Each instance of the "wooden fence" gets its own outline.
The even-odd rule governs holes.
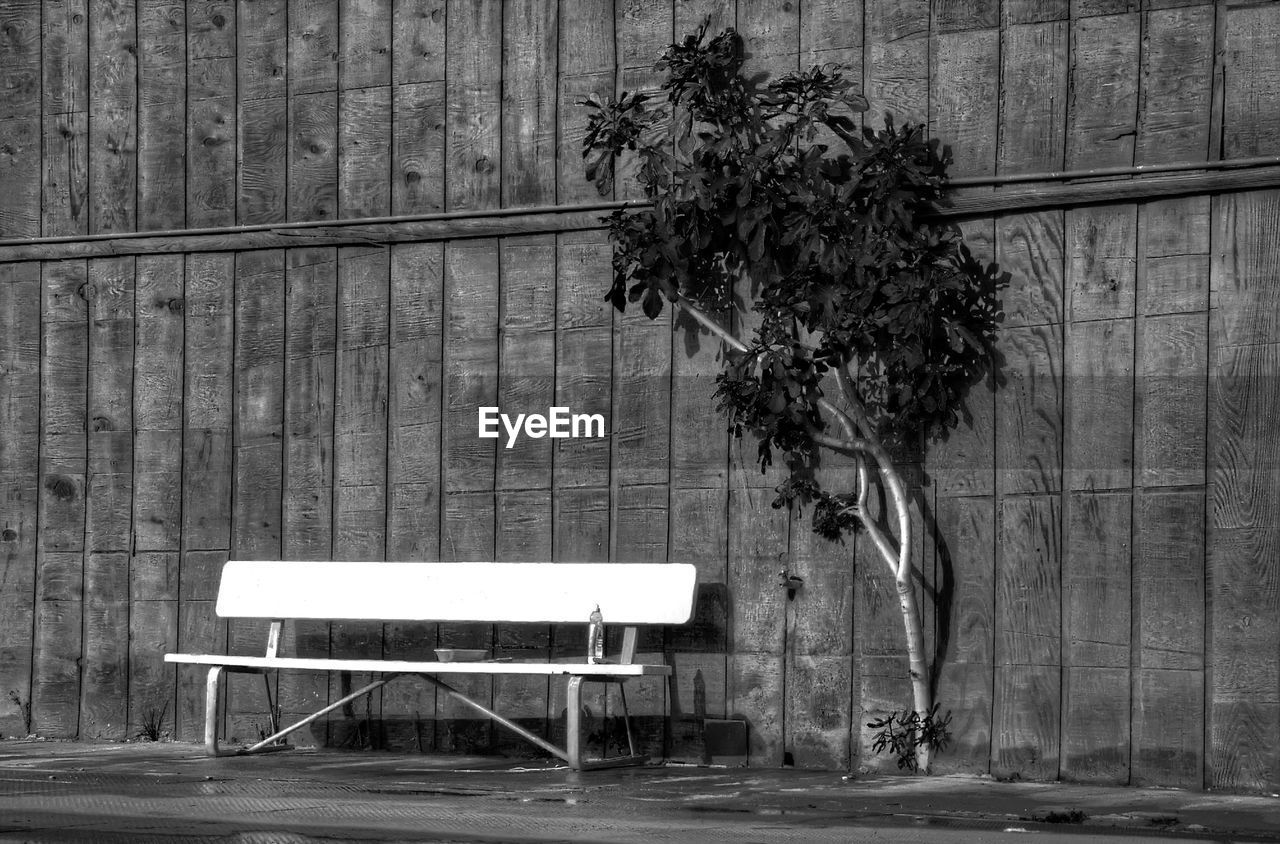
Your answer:
[[[908,700],[900,621],[875,555],[815,539],[803,520],[768,507],[777,477],[755,469],[752,446],[727,436],[711,405],[717,350],[672,334],[669,320],[611,314],[602,300],[610,256],[579,161],[583,95],[652,85],[655,53],[707,15],[746,34],[756,66],[775,71],[834,59],[854,64],[875,110],[922,121],[954,147],[959,177],[1280,155],[1280,4],[1105,0],[829,2],[514,0],[499,2],[9,0],[0,15],[0,371],[0,732],[126,739],[154,720],[185,740],[199,732],[199,678],[160,663],[166,649],[257,649],[264,631],[212,615],[218,565],[229,556],[333,559],[693,560],[706,583],[695,624],[642,642],[676,667],[674,680],[638,689],[645,745],[670,759],[701,760],[704,718],[746,719],[752,765],[878,766],[861,723]],[[1277,575],[1280,192],[1268,167],[1245,178],[1196,176],[1169,194],[1148,177],[1057,187],[966,186],[966,236],[1013,275],[1001,337],[1005,384],[975,396],[972,423],[909,470],[922,480],[920,553],[941,701],[955,712],[956,743],[939,767],[1036,778],[1260,789],[1280,784],[1280,583]],[[315,737],[336,745],[522,753],[525,748],[409,683],[328,720]],[[438,643],[486,646],[512,656],[578,653],[581,629],[308,625],[289,631],[296,653],[423,655]],[[539,411],[554,404],[607,416],[609,438],[501,444],[475,437],[477,405]],[[473,688],[537,731],[563,730],[563,699],[544,681],[504,677]],[[358,677],[283,677],[274,691],[286,716],[337,695]],[[259,679],[234,678],[230,732],[254,737],[267,723]],[[792,600],[777,582],[782,568],[806,580]],[[556,210],[503,216],[494,211],[533,206]],[[638,199],[622,182],[613,200]]]

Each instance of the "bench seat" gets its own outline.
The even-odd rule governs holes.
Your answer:
[[[696,591],[696,568],[687,564],[558,563],[420,563],[282,561],[229,561],[223,568],[216,607],[219,617],[268,619],[271,623],[263,656],[181,653],[164,654],[165,662],[207,667],[205,752],[217,756],[289,749],[279,742],[290,733],[400,677],[418,677],[454,699],[483,714],[579,770],[637,764],[648,761],[634,746],[623,684],[634,677],[671,675],[669,665],[635,663],[636,626],[684,624],[692,618]],[[583,656],[577,660],[488,660],[469,662],[365,658],[332,658],[279,655],[284,621],[297,619],[368,622],[403,621],[498,624],[579,624],[583,629]],[[225,673],[265,674],[281,670],[367,673],[380,677],[287,727],[279,728],[267,686],[273,733],[254,745],[226,751],[219,744],[221,682]],[[566,746],[558,747],[449,685],[440,676],[447,675],[533,675],[566,678]],[[581,688],[585,681],[619,686],[630,753],[613,758],[584,758]],[[601,663],[586,662],[586,629],[589,616],[598,606],[606,624],[623,627],[622,652]]]

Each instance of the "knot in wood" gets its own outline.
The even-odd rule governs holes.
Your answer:
[[[44,486],[47,491],[56,498],[63,501],[69,501],[74,500],[76,493],[76,485],[74,481],[63,475],[51,475],[46,478]]]
[[[11,529],[5,528],[0,534],[0,541],[10,542],[15,541],[18,537],[17,532]]]

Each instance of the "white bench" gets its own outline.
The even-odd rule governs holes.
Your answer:
[[[564,563],[432,563],[229,561],[223,568],[216,607],[219,617],[271,619],[264,656],[169,653],[165,662],[208,666],[205,742],[209,756],[229,755],[288,749],[276,742],[295,730],[403,675],[416,675],[579,770],[644,763],[647,757],[635,751],[624,695],[622,701],[629,746],[628,755],[590,760],[583,758],[580,687],[587,681],[618,684],[637,676],[670,676],[669,665],[635,663],[636,625],[673,625],[686,623],[692,616],[696,591],[696,568],[687,564]],[[278,656],[285,619],[566,624],[579,622],[583,627],[581,660],[573,662],[521,661],[440,662],[367,658],[341,659]],[[370,672],[380,678],[249,747],[231,751],[219,747],[219,689],[224,672],[263,674],[277,669]],[[441,681],[442,674],[530,674],[567,677],[567,746],[559,748]],[[598,604],[606,626],[623,626],[622,652],[602,665],[586,663],[586,624]]]

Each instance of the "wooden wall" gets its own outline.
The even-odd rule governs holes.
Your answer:
[[[693,560],[705,584],[693,626],[648,635],[641,649],[669,660],[676,675],[633,692],[646,747],[673,760],[701,761],[704,718],[746,718],[753,765],[875,766],[864,721],[909,700],[901,628],[885,572],[869,549],[831,546],[768,505],[777,476],[755,469],[752,445],[728,438],[710,402],[717,350],[603,303],[610,251],[598,228],[544,234],[384,245],[228,250],[2,264],[0,277],[0,732],[125,739],[156,718],[182,740],[200,733],[200,677],[162,664],[164,650],[259,649],[263,628],[213,616],[218,564],[230,557],[431,560]],[[976,176],[1280,154],[1280,6],[1271,3],[1110,0],[615,0],[510,0],[500,3],[388,0],[9,0],[0,22],[0,239],[86,236],[596,201],[579,163],[583,95],[652,85],[655,54],[706,17],[744,32],[756,67],[777,71],[828,61],[851,62],[877,114],[922,121],[956,150],[955,176]],[[919,550],[942,704],[955,712],[956,743],[938,767],[1028,778],[1259,789],[1280,784],[1280,648],[1276,453],[1280,195],[1272,190],[1007,214],[963,223],[969,239],[1013,274],[1001,336],[1005,383],[973,397],[973,423],[907,469],[921,480]],[[521,753],[528,749],[425,690],[405,683],[316,725],[314,739],[341,746]],[[286,641],[293,653],[422,656],[438,643],[483,646],[511,656],[577,655],[582,630],[299,624]],[[609,439],[527,441],[512,449],[474,436],[477,404],[529,411],[555,404],[607,415]],[[504,678],[468,684],[538,732],[563,732],[563,691],[541,679]],[[359,677],[286,676],[269,690],[287,718],[355,686]],[[230,689],[230,734],[248,739],[266,728],[266,687],[238,676]],[[806,579],[793,600],[776,584],[782,568]]]

